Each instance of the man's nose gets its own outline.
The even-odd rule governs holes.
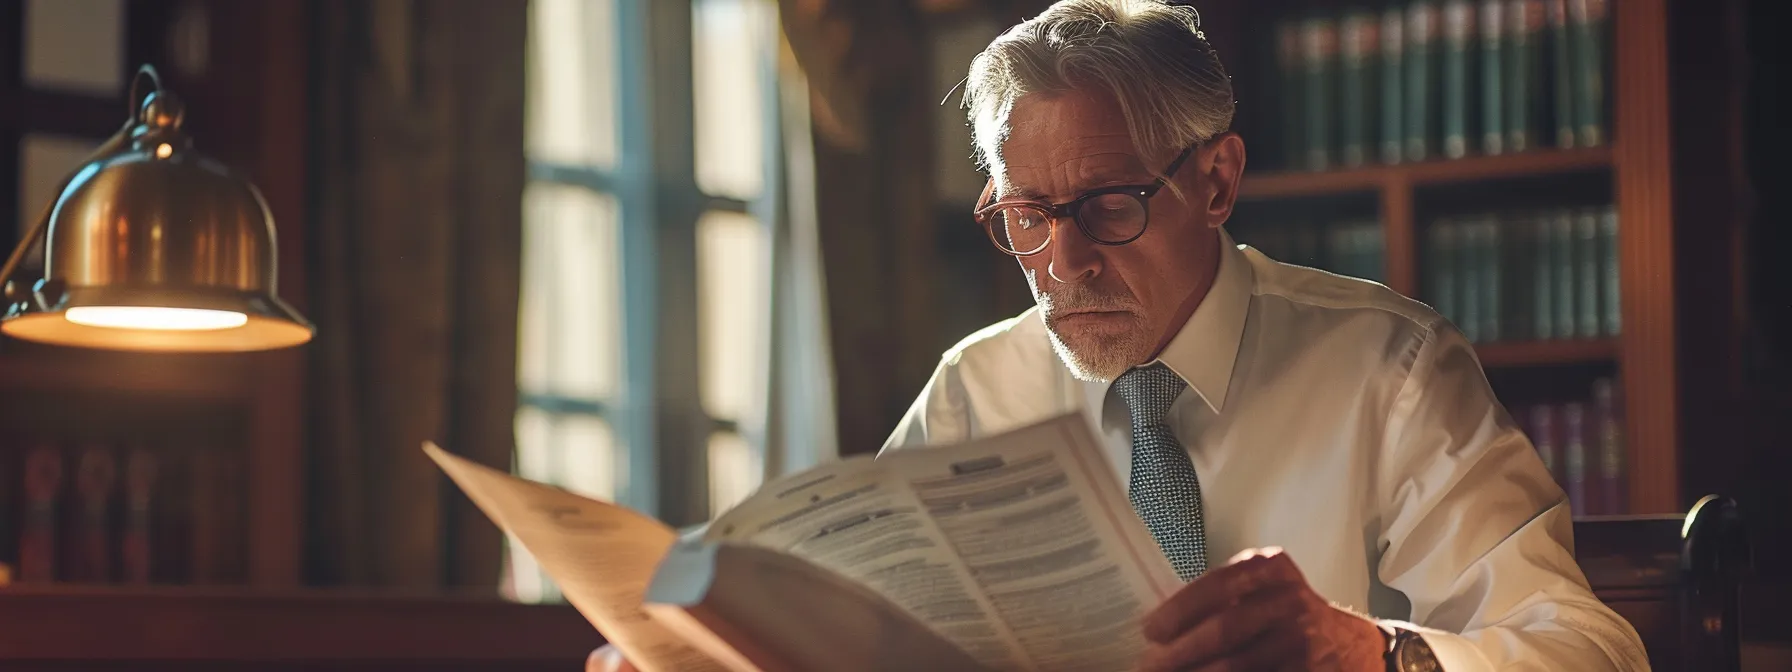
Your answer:
[[[1050,259],[1048,274],[1056,281],[1063,283],[1087,281],[1100,273],[1102,269],[1101,255],[1096,243],[1083,234],[1074,220],[1067,218],[1056,218],[1051,225],[1055,228],[1048,252]]]

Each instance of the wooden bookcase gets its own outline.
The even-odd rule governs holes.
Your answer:
[[[1247,169],[1235,223],[1267,208],[1339,209],[1374,215],[1382,227],[1383,282],[1396,291],[1424,300],[1420,272],[1426,261],[1422,236],[1427,214],[1460,200],[1481,203],[1523,201],[1610,199],[1622,224],[1618,245],[1622,329],[1616,337],[1484,343],[1476,347],[1491,379],[1522,378],[1530,388],[1584,384],[1590,369],[1616,379],[1622,408],[1626,461],[1626,514],[1683,512],[1688,494],[1682,492],[1679,395],[1677,371],[1673,199],[1668,111],[1667,0],[1629,0],[1611,3],[1608,143],[1588,148],[1540,148],[1518,153],[1434,160],[1336,170]],[[1252,147],[1273,147],[1277,118],[1272,103],[1277,94],[1272,49],[1265,45],[1276,21],[1297,12],[1335,12],[1354,5],[1383,6],[1387,3],[1210,0],[1199,4],[1205,28],[1234,76],[1239,109],[1235,125]]]
[[[166,456],[211,453],[215,466],[185,479],[204,495],[169,493],[184,505],[207,509],[214,535],[203,544],[186,543],[175,578],[149,582],[89,581],[15,582],[0,588],[0,611],[10,625],[8,644],[0,646],[0,666],[9,669],[128,669],[196,666],[211,669],[574,669],[603,640],[570,606],[505,603],[495,593],[459,594],[449,589],[405,592],[360,586],[321,588],[305,585],[307,482],[307,346],[274,352],[220,355],[123,353],[45,346],[0,338],[0,479],[0,509],[17,512],[19,444],[41,440],[67,445],[141,439]],[[249,176],[265,198],[276,225],[280,295],[308,315],[306,265],[310,111],[309,60],[317,47],[307,0],[121,0],[120,70],[129,75],[142,62],[156,65],[164,82],[187,103],[186,125],[198,151]],[[39,89],[21,77],[26,1],[0,3],[0,149],[0,211],[9,221],[19,202],[19,138],[45,133],[98,143],[126,121],[125,92],[80,94]],[[182,58],[200,60],[202,68],[181,67]],[[0,524],[1,536],[17,534],[17,526]]]

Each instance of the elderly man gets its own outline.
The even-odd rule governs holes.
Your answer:
[[[1234,243],[1224,231],[1247,163],[1244,141],[1228,131],[1234,107],[1229,78],[1188,8],[1150,0],[1065,0],[998,37],[972,64],[965,95],[979,160],[992,178],[975,214],[996,246],[1016,259],[1037,300],[1034,309],[975,334],[949,352],[884,449],[956,442],[1078,410],[1102,435],[1141,518],[1187,584],[1147,616],[1143,670],[1641,670],[1648,666],[1635,630],[1593,596],[1572,555],[1569,504],[1528,442],[1494,398],[1468,341],[1435,312],[1380,285],[1280,263]]]
[[[998,247],[1016,258],[1037,300],[1034,309],[976,334],[950,351],[885,448],[962,440],[1079,409],[1101,430],[1138,512],[1188,584],[1147,618],[1145,669],[1448,670],[1634,670],[1648,667],[1634,629],[1594,598],[1572,556],[1569,505],[1528,442],[1494,398],[1467,340],[1435,312],[1380,285],[1279,263],[1233,243],[1224,231],[1247,163],[1243,140],[1228,130],[1234,107],[1228,76],[1201,32],[1193,9],[1145,0],[1065,0],[996,39],[972,64],[966,94],[977,154],[992,179],[976,214]]]

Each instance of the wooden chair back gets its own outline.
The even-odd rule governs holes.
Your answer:
[[[1707,496],[1683,515],[1589,517],[1575,521],[1575,553],[1596,594],[1637,629],[1647,649],[1654,671],[1740,672],[1739,584],[1751,567],[1750,550],[1736,503],[1727,497]]]

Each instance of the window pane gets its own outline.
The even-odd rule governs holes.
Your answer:
[[[737,434],[729,432],[718,432],[711,435],[708,446],[712,519],[736,505],[760,485],[762,472],[759,461],[747,441]]]
[[[608,424],[600,418],[586,415],[564,415],[559,418],[557,435],[560,461],[556,484],[578,494],[607,501],[614,501],[618,468],[612,434]]]
[[[696,0],[693,10],[693,63],[696,179],[699,187],[707,193],[749,200],[759,194],[763,186],[765,92],[761,89],[760,70],[769,58],[772,8],[766,0]]]
[[[32,0],[24,6],[24,51],[23,78],[27,86],[109,96],[124,94],[124,8],[121,0]]]
[[[697,224],[699,363],[699,382],[703,409],[713,417],[741,421],[752,409],[752,405],[763,393],[760,372],[764,370],[768,302],[765,296],[769,276],[765,231],[754,218],[736,213],[718,211],[706,213]]]
[[[524,603],[558,603],[561,598],[558,588],[530,553],[512,536],[506,535],[504,565],[501,576],[505,578],[500,590],[502,595],[511,600]]]
[[[48,205],[59,196],[57,188],[102,142],[50,134],[28,133],[20,139],[19,150],[18,221],[17,234],[21,237],[27,232]]]
[[[579,187],[546,183],[531,183],[524,193],[525,222],[524,274],[519,319],[519,384],[523,391],[599,400],[615,391],[620,359],[620,324],[616,218],[614,197]]]
[[[515,473],[523,478],[548,483],[554,483],[555,447],[552,443],[553,431],[553,417],[541,409],[525,406],[519,408],[515,417],[516,451],[515,458]],[[503,592],[509,599],[529,603],[558,600],[557,589],[527,550],[512,537],[506,536]]]
[[[554,470],[553,417],[545,411],[531,406],[521,406],[515,415],[516,463],[515,472],[519,477],[551,484],[555,482],[553,475]]]
[[[526,146],[529,157],[536,160],[602,166],[614,165],[616,153],[615,70],[615,11],[612,0],[531,0],[526,77]]]

